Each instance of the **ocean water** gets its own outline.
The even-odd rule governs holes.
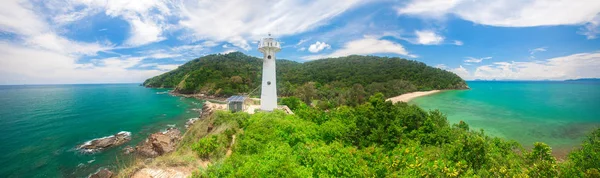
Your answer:
[[[92,85],[58,85],[18,86],[0,86],[0,154],[0,177],[85,177],[101,167],[115,168],[126,163],[132,157],[121,154],[121,149],[127,145],[135,146],[138,142],[142,141],[151,133],[166,129],[170,125],[174,124],[178,127],[183,127],[186,120],[195,117],[199,114],[191,109],[201,108],[201,103],[197,100],[171,96],[163,89],[151,89],[142,87],[135,84],[109,84],[105,85],[96,84]],[[116,134],[121,131],[127,131],[132,133],[132,141],[117,147],[110,148],[101,152],[93,154],[83,154],[74,149],[78,145],[92,139]]]
[[[478,130],[483,129],[486,134],[516,141],[520,143],[526,148],[532,146],[534,142],[543,142],[548,144],[556,150],[572,148],[579,145],[588,133],[600,126],[600,82],[517,82],[495,81],[476,81],[467,83],[472,90],[447,91],[414,99],[410,102],[428,110],[438,109],[446,114],[450,123],[457,123],[463,120],[473,129]]]

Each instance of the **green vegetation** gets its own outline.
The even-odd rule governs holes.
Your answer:
[[[302,63],[279,60],[277,69],[279,94],[287,97],[281,98],[280,103],[288,106],[296,114],[291,116],[279,111],[267,113],[260,112],[253,115],[218,111],[188,130],[176,153],[157,158],[150,164],[159,165],[183,165],[200,168],[193,173],[193,177],[600,177],[600,129],[594,131],[580,147],[570,153],[567,160],[560,162],[552,154],[552,149],[544,143],[533,143],[532,150],[526,150],[517,142],[486,136],[483,130],[471,130],[466,122],[450,125],[445,115],[438,111],[425,111],[413,104],[385,102],[385,96],[393,96],[419,90],[467,88],[465,82],[453,73],[427,66],[423,63],[397,58],[366,56],[350,56]],[[175,70],[147,80],[144,85],[148,87],[173,87],[179,93],[200,93],[218,96],[225,96],[237,93],[246,93],[260,86],[261,61],[257,58],[247,56],[241,53],[231,53],[224,55],[210,55],[191,61]]]
[[[465,81],[453,73],[436,68],[430,67],[420,62],[397,58],[369,56],[354,56],[324,59],[303,63],[299,63],[286,60],[277,60],[278,94],[282,96],[295,96],[307,103],[313,103],[313,100],[320,100],[317,104],[324,109],[332,108],[342,105],[356,106],[366,101],[367,97],[379,92],[388,97],[394,96],[409,92],[421,90],[446,89],[463,89],[467,87]],[[227,96],[239,93],[248,93],[260,86],[262,63],[262,59],[249,56],[239,52],[208,55],[191,61],[170,72],[146,80],[143,86],[152,87],[174,88],[177,92],[185,94],[199,93],[218,96]],[[254,94],[261,93],[257,90]]]
[[[243,113],[216,112],[213,119],[216,126],[226,122],[228,127],[219,129],[210,137],[188,139],[190,147],[201,156],[209,155],[214,163],[205,169],[201,168],[194,173],[193,177],[598,177],[600,168],[600,129],[593,132],[580,148],[571,153],[568,160],[559,163],[551,154],[551,148],[543,143],[535,143],[531,150],[525,150],[517,142],[486,136],[483,131],[472,131],[466,123],[450,125],[443,114],[438,111],[425,111],[416,106],[400,103],[385,102],[382,94],[376,94],[363,104],[354,107],[344,106],[326,111],[307,106],[297,98],[284,98],[281,102],[289,103],[296,115],[287,115],[280,111],[250,115]],[[230,157],[223,157],[224,153],[209,145],[216,144],[224,149],[233,134],[237,134],[237,140],[232,147],[233,153]],[[216,141],[223,137],[223,142]],[[199,150],[200,147],[208,149]]]

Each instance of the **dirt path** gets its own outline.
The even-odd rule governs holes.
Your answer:
[[[170,167],[168,168],[144,168],[136,172],[132,177],[133,178],[185,178],[189,176],[190,176],[192,171],[188,168],[180,167]]]
[[[227,148],[226,157],[229,157],[232,153],[232,148],[235,143],[236,137],[236,135],[232,135],[232,140],[230,145],[228,149]]]

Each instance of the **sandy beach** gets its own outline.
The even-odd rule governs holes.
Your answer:
[[[397,96],[395,97],[389,98],[385,101],[392,101],[392,103],[401,102],[408,102],[413,99],[419,97],[428,95],[440,92],[442,90],[433,90],[429,91],[421,91],[408,93]]]

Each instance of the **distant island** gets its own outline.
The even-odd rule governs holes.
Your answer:
[[[357,105],[365,102],[368,96],[378,93],[383,93],[385,97],[392,97],[407,93],[418,91],[457,89],[468,89],[466,82],[454,73],[429,66],[421,62],[394,57],[361,56],[353,55],[345,57],[323,59],[302,63],[281,59],[277,59],[277,83],[278,95],[282,97],[295,96],[309,104],[314,100],[318,100],[317,104],[322,108],[332,108],[342,105]],[[192,60],[174,70],[147,80],[142,84],[147,87],[158,88],[173,88],[176,94],[192,94],[221,98],[237,94],[243,94],[254,95],[259,94],[261,77],[262,59],[246,55],[240,52],[235,52],[227,54],[217,54],[209,55]]]
[[[574,79],[564,80],[567,81],[579,81],[594,82],[600,82],[600,78],[582,78],[578,79]]]

